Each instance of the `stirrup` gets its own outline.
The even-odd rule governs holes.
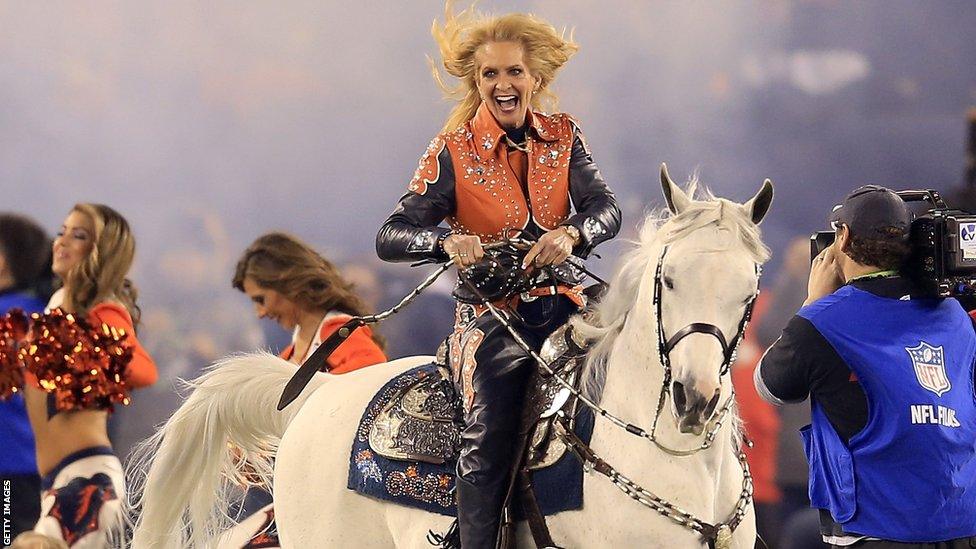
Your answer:
[[[459,523],[456,518],[447,531],[443,534],[436,533],[432,530],[428,530],[427,539],[429,544],[440,549],[461,549],[461,544],[459,527]]]

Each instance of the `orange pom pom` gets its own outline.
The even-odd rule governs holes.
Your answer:
[[[24,371],[18,355],[19,348],[23,343],[27,335],[29,324],[27,315],[20,309],[12,309],[7,314],[0,318],[0,399],[5,400],[22,389],[24,382]]]
[[[55,396],[55,406],[58,411],[102,409],[111,411],[115,404],[127,405],[129,401],[129,389],[125,381],[125,373],[132,356],[132,348],[126,341],[128,334],[103,324],[94,328],[86,321],[65,313],[58,308],[50,313],[44,315],[32,314],[33,322],[30,343],[22,348],[20,354],[27,369],[37,377],[41,388]]]

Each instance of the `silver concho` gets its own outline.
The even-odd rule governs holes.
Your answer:
[[[587,236],[587,240],[592,240],[598,236],[606,234],[606,230],[600,222],[594,218],[590,217],[583,222],[583,229]]]
[[[436,239],[431,230],[424,230],[415,235],[415,236],[411,241],[407,249],[407,253],[428,252],[433,251],[436,244]]]
[[[722,525],[717,532],[715,540],[715,549],[730,549],[732,544],[732,531],[728,525]]]

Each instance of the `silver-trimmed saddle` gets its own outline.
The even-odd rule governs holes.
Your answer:
[[[437,354],[438,374],[421,378],[394,395],[376,417],[369,432],[368,442],[373,451],[385,458],[402,461],[417,461],[438,464],[456,460],[459,454],[463,424],[460,399],[447,366],[446,345],[442,344]],[[528,458],[530,470],[543,469],[559,461],[566,451],[566,445],[553,433],[552,422],[561,409],[567,418],[576,418],[577,400],[570,397],[571,392],[538,367],[530,379],[522,423],[530,433]],[[542,347],[540,355],[560,377],[578,388],[582,367],[585,357],[585,345],[574,331],[569,323],[552,333]]]

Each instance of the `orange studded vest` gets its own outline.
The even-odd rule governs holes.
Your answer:
[[[527,198],[509,162],[505,133],[483,103],[474,118],[456,130],[440,136],[431,143],[410,186],[410,190],[423,194],[428,184],[434,184],[439,178],[437,156],[445,145],[449,150],[455,174],[456,211],[447,220],[455,233],[478,235],[485,243],[504,239],[509,231],[527,228],[530,218],[543,230],[552,230],[567,219],[570,213],[569,181],[568,174],[574,136],[569,116],[564,114],[547,115],[530,112],[527,121],[533,131],[527,132]]]

